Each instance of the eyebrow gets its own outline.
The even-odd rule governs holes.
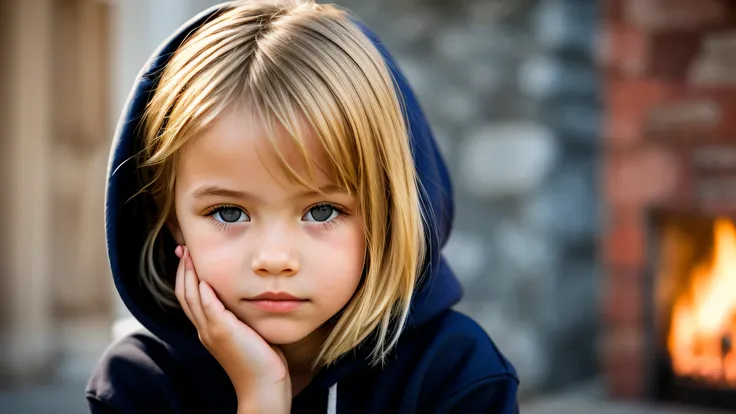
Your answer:
[[[247,196],[245,192],[229,189],[222,187],[211,185],[204,185],[192,191],[192,196],[196,198],[201,198],[209,196],[221,196],[235,198],[246,198]]]
[[[224,197],[242,199],[259,199],[259,197],[242,191],[230,189],[214,185],[204,185],[191,192],[192,196],[196,198],[215,197]],[[310,196],[317,195],[321,193],[330,194],[345,192],[343,188],[333,184],[322,187],[318,187],[320,191],[315,191],[311,189],[301,192],[295,195],[295,198],[304,198]]]

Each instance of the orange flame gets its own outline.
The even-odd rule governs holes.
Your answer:
[[[690,275],[689,285],[675,301],[672,312],[672,318],[668,340],[668,350],[672,360],[672,367],[678,376],[689,377],[716,383],[736,384],[736,353],[731,349],[736,347],[736,276],[736,229],[729,219],[720,218],[715,222],[713,252],[710,258],[696,265]]]

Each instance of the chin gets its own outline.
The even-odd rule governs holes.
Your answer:
[[[302,322],[283,320],[261,320],[248,324],[253,329],[267,342],[273,345],[285,345],[298,342],[308,336],[314,329]]]

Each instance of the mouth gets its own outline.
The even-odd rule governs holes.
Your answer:
[[[285,292],[265,292],[246,300],[255,301],[265,300],[272,301],[305,301],[306,299],[301,298],[297,297]]]
[[[246,299],[245,301],[254,306],[264,311],[278,313],[283,313],[292,311],[298,308],[309,300],[300,298],[284,292],[265,292],[254,297]]]

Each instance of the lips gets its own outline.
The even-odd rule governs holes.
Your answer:
[[[285,292],[265,292],[254,297],[247,299],[253,301],[305,301],[307,300],[292,295]]]
[[[246,300],[248,303],[264,312],[275,313],[287,313],[295,310],[308,301],[307,299],[303,299],[284,292],[266,292]]]

